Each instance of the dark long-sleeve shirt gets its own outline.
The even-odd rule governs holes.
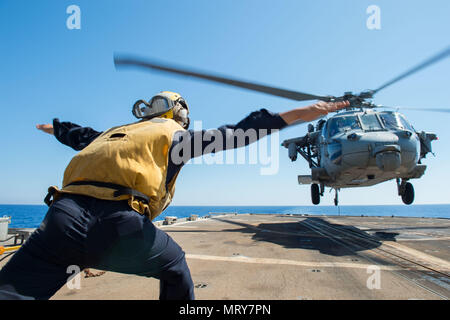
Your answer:
[[[286,122],[277,114],[272,113],[265,109],[261,109],[252,113],[234,125],[223,125],[216,129],[200,130],[196,131],[192,130],[180,130],[174,134],[169,158],[167,178],[167,182],[171,180],[179,171],[186,162],[195,157],[224,150],[238,148],[252,143],[266,135],[271,133],[271,130],[279,130],[287,126]],[[76,124],[69,122],[60,122],[59,119],[53,119],[54,136],[62,143],[76,150],[81,150],[88,145],[102,133],[89,127],[82,127]],[[215,145],[211,149],[211,144]],[[222,140],[215,141],[220,138]]]

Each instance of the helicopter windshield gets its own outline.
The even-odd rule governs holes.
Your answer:
[[[382,112],[384,113],[379,113],[379,115],[384,125],[387,129],[399,129],[404,130],[415,131],[414,129],[402,115],[400,115],[392,113],[387,113]]]
[[[399,115],[400,121],[402,125],[403,128],[410,131],[415,132],[415,130],[409,122],[401,115]]]
[[[360,117],[364,130],[369,131],[374,131],[383,130],[383,129],[376,115],[372,113],[367,113],[360,115]]]
[[[379,113],[379,115],[384,125],[387,129],[402,129],[402,126],[398,118],[395,114],[391,113]]]
[[[339,116],[341,117],[336,117],[329,120],[329,137],[333,136],[338,133],[356,129],[361,129],[358,119],[356,116]]]

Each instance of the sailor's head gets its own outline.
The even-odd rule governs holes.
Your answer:
[[[189,118],[189,108],[187,102],[178,93],[167,91],[163,91],[152,97],[149,101],[141,100],[136,101],[132,109],[133,114],[136,118],[148,120],[157,117],[173,119],[181,125],[186,130],[189,126],[190,121]]]

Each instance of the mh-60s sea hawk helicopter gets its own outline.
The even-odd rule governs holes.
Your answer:
[[[114,60],[116,67],[125,66],[142,68],[196,78],[229,85],[299,101],[318,100],[329,102],[350,101],[349,107],[326,120],[321,118],[315,126],[309,123],[307,135],[283,141],[282,145],[288,149],[288,156],[294,162],[299,154],[307,161],[311,170],[311,175],[298,175],[299,184],[311,184],[311,196],[313,204],[319,204],[326,186],[335,190],[334,204],[338,205],[338,191],[343,188],[370,186],[396,178],[399,195],[406,205],[414,202],[414,189],[409,180],[423,177],[426,167],[421,161],[428,153],[432,153],[431,142],[437,139],[436,134],[416,131],[403,115],[395,110],[401,108],[376,105],[371,102],[372,97],[381,90],[406,77],[438,61],[450,56],[450,46],[438,54],[432,57],[374,90],[369,90],[356,94],[348,91],[341,97],[315,95],[294,91],[228,78],[132,57],[122,57],[116,56]],[[450,112],[450,109],[423,108],[402,108],[438,112]],[[380,111],[376,109],[395,109]]]
[[[327,120],[320,120],[314,127],[311,123],[308,127],[308,134],[302,137],[286,140],[281,144],[288,149],[288,155],[293,162],[297,159],[297,154],[302,155],[308,162],[311,169],[311,175],[298,175],[299,184],[311,184],[311,193],[312,203],[318,205],[326,187],[330,187],[336,190],[334,202],[338,205],[338,190],[344,188],[370,186],[393,179],[397,181],[398,192],[405,204],[411,204],[414,199],[414,190],[412,184],[407,180],[420,178],[424,174],[426,166],[420,162],[431,151],[431,141],[438,139],[434,133],[417,132],[401,113],[389,111],[377,111],[365,108],[357,110],[351,110],[339,113]]]

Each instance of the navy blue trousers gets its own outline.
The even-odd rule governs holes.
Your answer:
[[[166,233],[154,226],[150,219],[132,210],[125,201],[107,201],[79,195],[65,195],[52,204],[40,226],[0,271],[0,299],[49,299],[62,287],[73,274],[68,270],[68,266],[77,266],[80,270],[91,268],[155,278],[160,279],[160,300],[194,300],[193,284],[183,251]]]

